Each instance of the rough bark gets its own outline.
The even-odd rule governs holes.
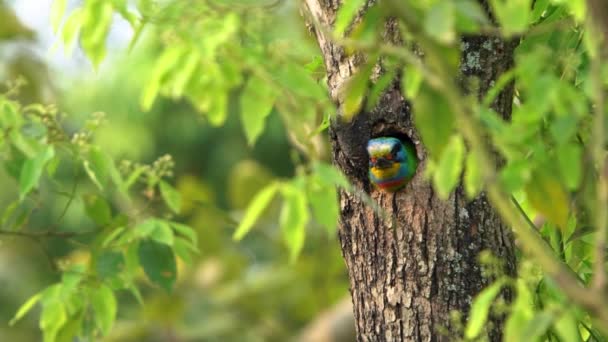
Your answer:
[[[426,153],[414,126],[411,105],[402,95],[397,83],[382,96],[374,111],[359,113],[349,124],[335,119],[330,130],[334,162],[349,178],[355,187],[367,193],[390,217],[378,214],[358,196],[345,192],[340,193],[341,215],[339,233],[343,255],[349,274],[358,341],[445,341],[454,339],[457,328],[450,319],[450,312],[454,310],[467,313],[473,297],[491,280],[484,277],[478,258],[480,251],[489,250],[504,262],[507,273],[514,270],[514,249],[510,230],[503,224],[483,194],[471,202],[466,199],[460,186],[445,202],[438,198],[422,174],[426,164]],[[367,177],[368,159],[365,149],[368,138],[388,134],[405,134],[415,143],[421,163],[415,176],[405,189],[393,194],[381,192],[372,188]],[[513,45],[495,38],[474,37],[463,39],[463,53],[462,68],[463,76],[475,75],[480,81],[479,92],[484,93],[491,84],[512,62]],[[317,39],[324,57],[330,91],[339,108],[339,94],[345,81],[355,72],[360,60],[359,56],[347,56],[341,48],[330,41],[321,30],[316,30]],[[306,0],[306,5],[319,25],[331,26],[339,5],[337,0]],[[511,87],[497,97],[494,108],[506,118],[510,115],[513,92]],[[490,340],[500,340],[500,323],[488,328]]]

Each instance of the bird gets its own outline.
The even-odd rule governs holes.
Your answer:
[[[372,184],[379,189],[389,192],[395,192],[403,188],[414,176],[418,163],[418,159],[413,144],[405,142],[395,137],[377,137],[369,140],[367,146],[367,150],[369,157],[369,177]]]

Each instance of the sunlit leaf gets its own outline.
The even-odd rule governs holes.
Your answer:
[[[228,96],[227,91],[219,89],[215,91],[214,95],[208,110],[206,114],[210,124],[214,126],[218,126],[222,125],[225,121],[227,117],[228,113]]]
[[[465,149],[464,140],[458,135],[453,135],[449,144],[443,151],[433,178],[435,187],[440,197],[446,199],[454,188],[458,183],[462,172]]]
[[[161,181],[159,184],[161,195],[164,201],[171,210],[176,213],[180,212],[182,202],[180,193],[171,185],[165,181]]]
[[[187,240],[196,245],[198,241],[198,236],[196,232],[192,227],[182,224],[175,222],[169,222],[169,223],[174,230],[179,234],[187,238]]]
[[[341,113],[343,118],[348,121],[361,110],[364,100],[368,90],[368,86],[370,83],[369,79],[371,71],[371,63],[357,72],[347,83],[343,91],[344,99],[341,108]]]
[[[545,168],[539,168],[534,173],[530,181],[525,188],[528,199],[534,208],[544,215],[552,222],[556,224],[561,228],[565,228],[568,220],[569,207],[568,196],[557,176],[554,172]]]
[[[311,206],[312,207],[314,216],[318,223],[324,226],[330,234],[335,233],[339,215],[339,210],[337,192],[335,186],[327,186],[319,182],[313,182],[314,183],[310,185],[308,195]]]
[[[139,103],[144,111],[149,111],[151,108],[160,90],[163,81],[167,73],[175,67],[186,51],[186,50],[181,47],[175,47],[171,46],[166,48],[155,64],[153,71],[154,71],[142,92],[142,96]]]
[[[109,333],[116,318],[117,308],[117,301],[113,291],[108,286],[101,284],[96,288],[92,288],[89,292],[89,297],[93,310],[95,313],[95,321],[97,326],[101,331],[103,335],[107,335]]]
[[[569,190],[576,190],[578,187],[582,179],[582,149],[580,145],[576,144],[567,144],[558,148],[557,153],[557,160],[562,178],[564,183]]]
[[[52,300],[45,303],[43,307],[39,323],[39,327],[43,332],[43,336],[44,342],[50,342],[54,341],[58,332],[61,328],[67,321],[67,315],[65,305],[64,303],[58,300]]]
[[[497,17],[503,31],[507,35],[518,33],[523,31],[527,28],[530,21],[530,16],[532,7],[531,4],[531,0],[491,0],[490,3],[494,10],[493,12]]]
[[[351,23],[359,11],[366,2],[365,0],[351,0],[347,1],[344,1],[338,12],[335,23],[334,30],[337,35],[342,35],[346,29]]]
[[[83,163],[86,173],[94,184],[101,190],[108,186],[111,179],[115,182],[120,182],[120,177],[113,160],[109,156],[108,154],[97,147],[92,147]]]
[[[50,18],[51,25],[52,27],[54,32],[57,32],[61,23],[61,21],[65,12],[67,1],[68,0],[54,0],[52,4]]]
[[[467,195],[470,199],[474,198],[481,190],[483,186],[482,170],[481,169],[482,166],[478,160],[475,149],[474,149],[468,153],[465,162],[464,185],[465,191]]]
[[[553,313],[549,311],[542,312],[536,313],[533,319],[527,322],[527,324],[523,327],[522,332],[522,336],[524,336],[531,341],[538,341],[547,331],[549,329],[555,318]]]
[[[42,296],[42,293],[37,293],[29,298],[25,303],[20,306],[16,313],[14,317],[10,320],[9,325],[12,326],[18,321],[24,317],[40,300]]]
[[[153,220],[154,228],[148,236],[153,240],[163,244],[169,245],[169,246],[173,245],[174,239],[174,235],[172,230],[167,222],[160,220]]]
[[[573,342],[577,342],[582,341],[581,335],[580,335],[576,318],[571,311],[565,311],[560,317],[556,319],[553,326],[558,336],[564,341]]]
[[[238,240],[243,238],[255,224],[263,212],[270,203],[279,188],[279,183],[271,183],[255,195],[251,202],[247,208],[243,217],[233,236],[233,239]]]
[[[87,194],[83,195],[83,199],[85,206],[85,211],[87,214],[94,222],[100,226],[104,226],[110,223],[112,219],[112,214],[111,209],[109,205],[106,200],[101,197],[97,195]]]
[[[294,262],[299,255],[304,245],[306,229],[306,224],[308,221],[307,199],[306,194],[299,186],[295,186],[291,184],[286,184],[280,189],[283,195],[284,201],[279,220],[284,237],[290,250],[290,261]]]
[[[268,82],[256,76],[252,76],[248,80],[241,95],[240,102],[241,123],[250,146],[254,144],[258,137],[263,132],[266,118],[270,114],[274,104],[276,96],[275,91]]]
[[[414,105],[416,109],[413,114],[415,123],[422,137],[423,142],[433,158],[439,158],[441,155],[451,136],[454,128],[454,120],[450,105],[446,101],[443,95],[426,86],[423,86],[414,101]]]
[[[94,67],[98,67],[101,62],[105,57],[107,52],[106,45],[106,38],[109,32],[113,14],[113,7],[110,1],[88,1],[85,5],[83,15],[80,36],[82,47],[87,56],[92,62]]]
[[[77,8],[68,16],[64,23],[63,27],[61,31],[61,36],[63,43],[65,47],[65,52],[67,53],[71,52],[72,47],[74,41],[77,36],[82,24],[83,12],[82,8]]]
[[[489,23],[485,10],[481,7],[480,3],[474,0],[454,0],[455,12],[455,26],[459,31],[468,33],[477,31],[481,25],[485,25]]]
[[[21,170],[19,178],[19,188],[20,198],[22,199],[33,189],[37,186],[45,166],[48,161],[54,156],[55,152],[52,145],[47,145],[44,149],[31,159],[26,160]]]
[[[404,69],[403,74],[401,81],[402,83],[401,88],[404,96],[409,99],[413,99],[416,98],[423,80],[423,76],[419,69],[413,66],[409,66]]]
[[[439,1],[434,3],[428,11],[424,23],[424,29],[429,35],[441,43],[448,44],[453,42],[456,36],[454,28],[455,22],[455,9],[453,1]]]
[[[465,331],[465,336],[470,339],[477,337],[482,331],[488,318],[489,311],[492,304],[497,295],[498,295],[505,284],[505,280],[501,279],[496,281],[492,284],[480,292],[475,298],[472,304],[467,325]]]

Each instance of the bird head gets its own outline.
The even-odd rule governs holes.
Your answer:
[[[369,168],[386,169],[393,167],[394,163],[399,162],[399,163],[405,161],[405,150],[402,142],[398,138],[390,137],[380,137],[369,140],[367,147],[367,149],[369,156]]]

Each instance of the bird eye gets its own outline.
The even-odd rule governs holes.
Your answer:
[[[376,161],[376,159],[377,158],[374,157],[370,158],[370,161],[373,163],[377,162]]]
[[[390,160],[394,159],[392,158],[394,157],[390,154],[386,155],[385,159]]]

